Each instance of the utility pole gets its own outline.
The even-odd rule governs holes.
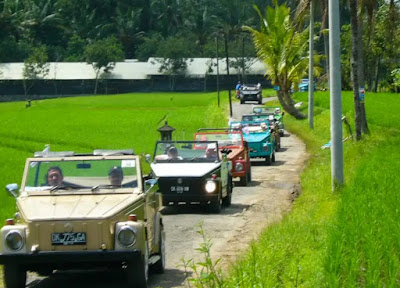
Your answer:
[[[339,5],[338,0],[329,0],[329,47],[330,77],[329,75],[330,83],[330,97],[331,131],[331,177],[332,191],[335,191],[336,189],[344,184],[343,152],[342,131],[342,124],[341,119],[342,115],[341,90],[341,78],[340,55],[340,28]]]
[[[216,53],[217,67],[216,65],[217,69],[217,86],[218,102],[218,107],[220,107],[220,97],[219,80],[219,63],[218,46],[218,35],[216,35]]]
[[[308,111],[309,125],[310,129],[314,129],[314,123],[313,119],[314,115],[314,77],[313,73],[314,67],[314,38],[313,40],[314,34],[314,0],[310,0],[310,11],[309,44],[309,80],[308,91],[309,95],[308,104]]]

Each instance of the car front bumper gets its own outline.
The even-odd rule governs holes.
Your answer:
[[[101,251],[57,252],[43,252],[20,254],[0,254],[0,264],[7,264],[22,265],[26,267],[36,267],[36,265],[47,265],[55,269],[65,268],[67,266],[71,266],[77,268],[84,264],[89,264],[98,267],[108,267],[107,263],[117,263],[141,261],[142,257],[140,250],[132,250],[130,251]]]
[[[176,204],[181,202],[188,203],[198,202],[201,203],[217,201],[219,196],[218,193],[213,193],[213,194],[191,195],[163,194],[163,201],[164,205],[168,205],[171,202],[176,203]]]

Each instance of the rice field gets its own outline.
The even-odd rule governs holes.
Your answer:
[[[148,153],[153,154],[155,147],[155,142],[160,139],[160,133],[156,130],[166,122],[177,130],[173,134],[173,138],[179,140],[192,140],[198,128],[227,126],[227,114],[226,109],[217,107],[217,93],[137,93],[131,94],[99,96],[64,98],[33,101],[31,107],[25,109],[25,102],[0,103],[0,176],[0,188],[9,183],[20,184],[26,157],[32,157],[34,152],[43,150],[46,144],[50,144],[50,149],[54,151],[63,151],[90,152],[96,149],[134,149],[136,154]],[[0,195],[0,221],[11,216],[15,208],[15,200],[4,191]],[[228,97],[221,93],[223,99]]]

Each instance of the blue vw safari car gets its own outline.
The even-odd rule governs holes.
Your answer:
[[[184,203],[188,204],[192,203],[207,204],[211,211],[217,213],[221,212],[221,206],[230,206],[233,185],[231,173],[232,165],[223,150],[219,150],[217,141],[157,141],[153,161],[151,165],[152,172],[158,180],[159,188],[162,195],[164,205]]]
[[[122,270],[129,287],[147,287],[148,272],[150,264],[157,272],[163,272],[165,267],[165,238],[162,217],[159,211],[162,202],[156,179],[152,179],[142,173],[142,164],[147,163],[134,154],[132,150],[96,150],[92,153],[80,154],[69,151],[35,153],[35,157],[27,158],[21,186],[14,184],[7,185],[7,189],[16,199],[18,213],[13,218],[7,219],[6,225],[1,228],[2,243],[0,261],[3,266],[5,288],[25,288],[27,271],[33,271],[43,276],[49,276],[56,270],[99,269],[110,268]]]
[[[269,165],[273,162],[275,162],[275,144],[276,146],[275,139],[271,133],[268,120],[263,121],[259,120],[257,121],[251,121],[231,122],[231,128],[234,129],[242,130],[244,139],[248,142],[248,144],[250,151],[250,158],[265,158],[266,164]]]

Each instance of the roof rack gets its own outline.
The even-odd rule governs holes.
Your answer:
[[[40,151],[34,153],[34,157],[37,158],[55,157],[68,157],[75,156],[75,155],[74,151]]]
[[[97,149],[93,151],[93,155],[98,156],[109,156],[126,155],[135,155],[133,149],[112,150],[109,149]]]

